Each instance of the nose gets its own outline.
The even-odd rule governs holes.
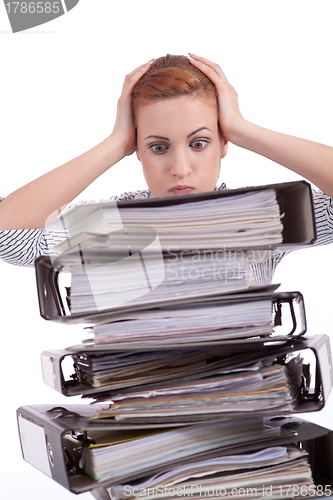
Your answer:
[[[190,159],[185,151],[181,149],[180,149],[176,151],[175,151],[173,156],[171,159],[171,174],[181,179],[184,178],[191,173],[192,170],[190,162]]]

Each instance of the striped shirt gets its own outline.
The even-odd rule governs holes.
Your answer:
[[[53,231],[43,228],[38,229],[12,230],[4,230],[0,231],[0,257],[7,263],[24,266],[33,266],[36,259],[41,256],[51,254],[50,248],[65,239],[67,235],[65,231]],[[317,239],[314,245],[321,245],[333,243],[333,199],[320,191],[313,191],[314,210],[317,233]],[[263,262],[254,263],[250,266],[254,273],[257,283],[262,285],[270,283],[276,267],[285,255],[292,250],[286,251],[272,251],[269,258],[264,259]],[[145,199],[153,197],[152,193],[148,190],[142,190],[133,192],[126,192],[118,196],[113,196],[104,202],[112,201]],[[224,183],[216,189],[217,190],[227,189]],[[96,203],[86,201],[78,204]]]

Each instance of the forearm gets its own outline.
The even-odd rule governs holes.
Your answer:
[[[114,137],[110,136],[95,147],[78,157],[38,178],[8,195],[0,204],[0,230],[11,229],[32,229],[44,226],[47,219],[52,220],[60,210],[69,203],[97,178],[109,168],[120,160],[125,154],[123,149]]]
[[[266,129],[262,127],[258,126],[244,120],[241,126],[237,126],[237,130],[229,132],[229,139],[232,143],[266,157],[274,161],[299,174],[313,183],[329,196],[333,196],[333,148],[329,146]]]

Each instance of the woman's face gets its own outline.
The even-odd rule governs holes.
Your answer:
[[[160,99],[143,105],[139,108],[137,124],[137,155],[142,164],[144,174],[148,187],[155,197],[160,197],[212,191],[216,185],[220,169],[220,161],[227,151],[227,142],[222,139],[219,132],[217,108],[215,104],[201,96],[184,96],[168,99]]]

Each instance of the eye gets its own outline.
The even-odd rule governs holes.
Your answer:
[[[149,146],[153,151],[156,154],[162,154],[169,148],[164,144],[154,144],[150,146]]]
[[[189,145],[193,148],[191,149],[199,150],[203,149],[208,143],[208,141],[206,140],[195,140]]]

